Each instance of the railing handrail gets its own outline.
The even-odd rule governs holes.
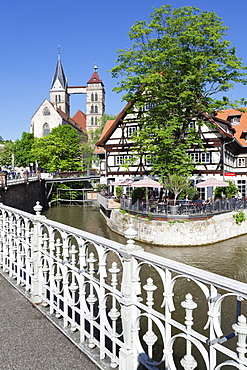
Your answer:
[[[207,370],[218,370],[227,363],[239,368],[247,368],[246,349],[247,327],[246,320],[241,311],[241,301],[247,299],[247,284],[156,255],[143,251],[134,241],[136,233],[131,224],[126,231],[127,246],[57,222],[49,220],[40,214],[42,208],[38,203],[34,208],[36,215],[31,214],[0,204],[0,263],[3,273],[18,285],[24,287],[26,294],[30,293],[33,302],[48,306],[47,315],[58,322],[58,327],[64,327],[67,335],[69,330],[81,332],[79,346],[83,349],[83,342],[90,349],[97,347],[99,354],[98,358],[102,360],[106,357],[111,361],[111,366],[126,370],[137,367],[139,361],[148,364],[154,368],[162,362],[168,370],[174,370],[173,345],[177,338],[185,340],[186,344],[183,357],[180,362],[183,368],[195,369],[198,361],[203,361]],[[233,332],[230,336],[239,335],[237,347],[233,349],[223,344],[229,339],[222,329],[220,317],[224,324],[225,319],[222,302],[228,303],[228,297],[234,298],[237,303],[238,321],[230,321]],[[176,293],[174,285],[181,282],[183,290],[182,308],[186,312],[182,321],[171,315],[177,308],[172,298]],[[198,307],[203,313],[204,331],[192,328],[194,310]],[[199,294],[196,301],[188,291],[192,287],[186,285],[188,280],[194,283],[200,291],[204,302],[199,301]],[[152,358],[156,343],[159,343],[161,356],[157,361]],[[195,359],[192,354],[193,345],[201,355]],[[217,353],[225,355],[228,360],[218,360]],[[226,306],[228,321],[230,316],[228,308],[233,306],[230,300],[230,306]],[[171,331],[172,326],[179,332],[174,335]],[[144,275],[142,280],[140,272],[143,266],[147,268],[142,270]],[[149,272],[150,267],[158,276]],[[147,349],[142,345],[141,340],[146,343]],[[204,312],[199,308],[204,306]],[[107,341],[111,344],[109,348]]]
[[[247,300],[247,284],[243,282],[237,281],[227,277],[191,266],[186,264],[163,257],[143,251],[139,251],[137,252],[133,251],[132,255],[137,258],[142,260],[148,263],[152,263],[157,266],[161,268],[165,267],[177,273],[181,273],[186,275],[191,279],[196,278],[205,283],[210,284],[213,282],[218,288],[225,289],[229,289],[236,293],[236,294],[245,295]]]
[[[162,268],[168,268],[177,273],[182,273],[187,275],[191,278],[199,278],[205,283],[209,284],[212,282],[220,288],[225,289],[231,288],[236,293],[247,295],[247,284],[239,281],[204,270],[173,260],[150,253],[140,249],[137,251],[133,250],[132,253],[133,257],[140,259],[148,263],[152,263]],[[120,253],[125,251],[125,246],[122,244],[94,234],[89,233],[89,232],[72,227],[65,224],[42,217],[39,221],[44,225],[49,226],[55,229],[64,231],[68,234],[73,235],[87,239],[90,242],[96,242],[103,245],[108,248]],[[16,214],[35,220],[36,216],[21,210],[14,209]],[[13,208],[0,203],[1,208],[12,212]]]

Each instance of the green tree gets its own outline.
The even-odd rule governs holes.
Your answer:
[[[81,169],[82,164],[81,159],[82,154],[80,145],[82,138],[80,137],[75,129],[68,125],[62,125],[52,129],[50,134],[46,136],[41,138],[35,139],[33,147],[31,154],[35,157],[38,162],[39,167],[44,168],[47,172],[64,171],[73,171]]]
[[[175,172],[179,174],[189,175],[193,169],[192,164],[186,150],[195,144],[202,146],[202,141],[198,133],[190,123],[196,120],[198,125],[205,123],[205,113],[212,115],[216,109],[222,109],[228,107],[230,103],[227,97],[213,98],[217,92],[223,94],[233,87],[233,83],[246,83],[246,73],[241,61],[236,55],[236,51],[225,38],[227,28],[219,17],[213,12],[202,11],[194,7],[187,6],[173,9],[169,4],[154,10],[150,17],[150,22],[138,21],[131,28],[129,35],[132,45],[129,49],[119,50],[116,65],[111,71],[113,77],[119,78],[118,86],[114,90],[118,92],[126,92],[123,98],[134,105],[139,112],[146,112],[138,119],[140,125],[133,138],[135,144],[133,154],[139,157],[145,155],[152,161],[153,173],[165,176]]]
[[[14,147],[14,143],[11,141],[6,141],[3,149],[0,153],[0,166],[6,167],[11,166],[13,161]]]
[[[29,166],[30,163],[35,161],[36,158],[33,156],[32,152],[32,148],[35,140],[34,138],[34,134],[25,132],[23,132],[20,140],[16,140],[14,144],[14,148],[15,164],[17,166]]]
[[[214,191],[214,195],[215,197],[219,197],[221,198],[223,194],[226,198],[230,199],[234,196],[238,194],[239,190],[237,186],[231,181],[226,181],[230,184],[229,185],[228,187],[216,187]]]
[[[174,194],[174,206],[176,203],[176,201],[179,194],[184,190],[189,189],[190,185],[190,184],[189,180],[185,177],[181,175],[176,174],[172,174],[167,177],[166,176],[163,180],[164,189],[165,188],[169,190]]]

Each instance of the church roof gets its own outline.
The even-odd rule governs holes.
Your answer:
[[[72,117],[72,121],[73,120],[81,127],[83,131],[86,131],[86,117],[85,113],[84,113],[80,110],[78,110],[74,116]]]
[[[98,73],[98,68],[95,64],[94,68],[94,72],[91,77],[89,81],[87,82],[88,84],[91,83],[96,83],[94,82],[98,83],[98,82],[102,83],[102,81],[99,76]]]
[[[81,126],[78,123],[68,116],[68,115],[58,108],[56,108],[56,109],[58,113],[64,121],[66,121],[67,124],[69,124],[75,128],[80,131],[83,131]]]
[[[56,81],[58,79],[61,84],[62,88],[65,89],[67,88],[67,80],[64,73],[60,57],[60,52],[58,55],[58,59],[56,68],[52,83],[51,88],[52,88]]]

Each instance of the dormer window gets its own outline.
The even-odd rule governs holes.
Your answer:
[[[229,116],[228,119],[231,123],[232,125],[236,125],[240,124],[240,121],[241,115],[231,115],[233,116]]]

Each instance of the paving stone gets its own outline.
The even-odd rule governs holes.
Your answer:
[[[33,305],[0,274],[0,369],[5,370],[9,369],[14,370],[75,370],[79,369],[88,370],[95,370],[99,368],[85,355],[64,335]]]

